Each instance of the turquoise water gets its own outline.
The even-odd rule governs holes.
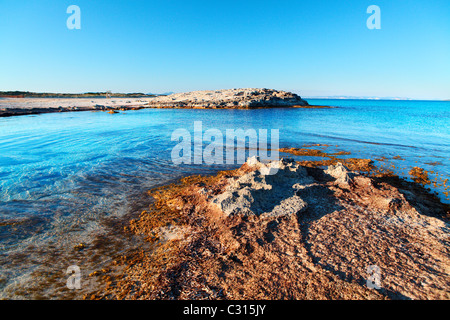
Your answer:
[[[70,252],[74,244],[89,241],[104,231],[103,219],[123,217],[131,211],[140,210],[145,203],[145,190],[187,174],[212,173],[219,169],[236,167],[236,165],[173,165],[170,153],[177,142],[171,140],[171,132],[182,127],[193,133],[194,121],[202,121],[203,129],[217,128],[225,134],[225,129],[280,129],[280,147],[300,147],[304,144],[318,143],[333,145],[326,151],[350,151],[351,157],[372,158],[401,156],[404,160],[393,160],[399,174],[406,175],[411,167],[417,166],[438,172],[440,180],[450,177],[450,102],[428,101],[334,100],[309,100],[310,104],[338,106],[332,109],[203,110],[155,109],[122,112],[114,115],[102,112],[76,112],[0,118],[0,296],[11,297],[16,289],[31,281],[33,271],[44,268],[41,264],[51,252]]]

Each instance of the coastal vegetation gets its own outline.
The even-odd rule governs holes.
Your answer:
[[[112,97],[120,98],[131,97],[129,98],[152,97],[157,96],[153,94],[137,93],[119,93],[97,92],[75,93],[43,93],[39,92],[19,91],[0,91],[0,98],[54,98],[93,98],[106,97],[107,93]]]

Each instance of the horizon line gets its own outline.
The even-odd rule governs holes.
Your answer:
[[[321,96],[312,96],[304,95],[296,93],[305,99],[313,99],[346,100],[385,100],[408,101],[450,101],[450,98],[447,99],[425,98],[393,97],[377,96],[353,96],[343,95]],[[180,93],[193,92],[191,91],[168,91],[160,93],[152,92],[147,92],[147,93],[135,91],[133,92],[113,92],[108,90],[102,91],[95,91],[73,92],[55,92],[15,90],[1,90],[0,94],[16,92],[26,93],[43,94],[59,94],[63,95],[90,94],[105,94],[109,92],[113,95],[116,94],[132,94],[155,95],[167,95],[171,94]],[[210,90],[192,90],[195,91],[213,91],[215,90]],[[290,91],[294,93],[294,91]]]

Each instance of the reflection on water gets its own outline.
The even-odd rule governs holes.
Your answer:
[[[95,286],[95,280],[87,274],[99,269],[123,252],[125,244],[134,243],[136,248],[144,245],[139,239],[129,240],[117,230],[122,229],[121,218],[138,214],[150,201],[144,192],[148,189],[188,174],[209,174],[221,169],[230,169],[236,166],[218,165],[175,165],[170,161],[171,150],[178,143],[170,140],[174,129],[184,128],[193,133],[193,121],[202,121],[204,131],[210,128],[217,128],[225,134],[225,129],[280,129],[280,147],[300,147],[304,144],[318,143],[331,145],[327,151],[351,151],[351,157],[392,159],[398,173],[406,177],[409,169],[414,166],[435,171],[441,180],[450,175],[450,130],[448,125],[450,116],[450,102],[327,100],[310,100],[311,104],[340,106],[334,109],[199,110],[157,109],[124,112],[113,115],[101,112],[80,112],[4,118],[0,119],[0,297],[51,298],[72,298],[88,292],[88,284]],[[75,293],[65,287],[67,266],[79,264],[84,276],[85,290]],[[77,251],[73,248],[80,243],[86,244],[86,249]],[[436,186],[442,192],[444,187]]]

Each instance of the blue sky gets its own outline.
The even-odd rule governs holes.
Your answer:
[[[244,1],[148,0],[119,1],[69,0],[0,0],[0,90],[17,90],[55,92],[79,92],[111,90],[115,92],[164,92],[246,87],[264,87],[297,92],[303,96],[360,96],[405,97],[417,99],[450,99],[450,6],[448,0],[376,0]],[[374,4],[381,8],[381,30],[370,30],[366,27],[367,7]],[[74,4],[81,8],[81,30],[69,30],[66,25],[68,6]]]

